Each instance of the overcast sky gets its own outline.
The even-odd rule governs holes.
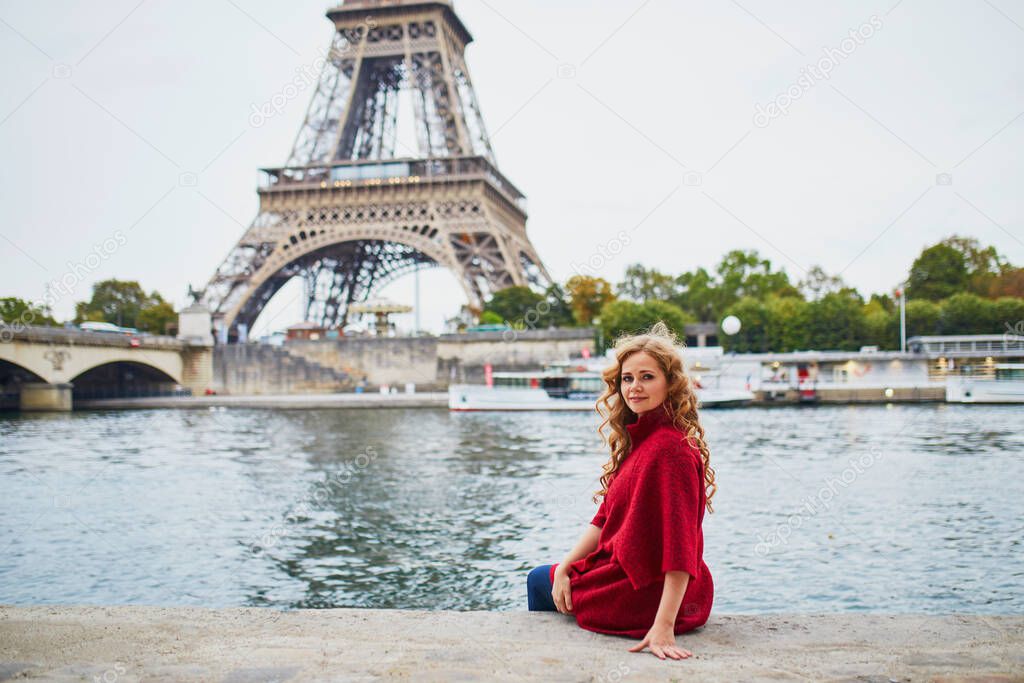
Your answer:
[[[922,248],[954,233],[975,237],[1024,265],[1022,206],[1024,130],[1024,3],[1017,0],[903,0],[834,2],[742,0],[738,3],[655,0],[607,3],[527,0],[457,0],[455,8],[475,38],[466,55],[501,171],[529,197],[529,236],[554,278],[563,280],[588,261],[614,282],[633,261],[674,273],[714,264],[730,249],[756,249],[798,280],[815,263],[866,293],[890,291]],[[202,288],[257,212],[257,168],[284,164],[308,103],[307,90],[257,128],[250,123],[252,108],[269,101],[328,45],[333,31],[322,0],[106,0],[102,2],[0,2],[0,140],[3,201],[0,210],[0,295],[42,300],[48,281],[72,285],[54,306],[57,319],[71,317],[75,300],[89,299],[92,283],[106,278],[135,279],[182,307],[189,283]],[[435,268],[421,275],[423,326],[435,330],[466,301],[451,274]],[[281,328],[301,319],[300,287],[288,286],[271,303],[254,332]],[[411,276],[383,292],[400,302],[414,304]],[[784,114],[768,106],[789,101]]]

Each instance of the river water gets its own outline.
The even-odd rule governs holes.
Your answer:
[[[451,413],[436,409],[275,410],[223,409],[100,411],[55,415],[0,414],[0,604],[113,604],[519,610],[525,608],[525,576],[533,566],[558,561],[575,542],[597,508],[590,498],[606,458],[591,414],[525,413]],[[714,611],[736,613],[861,611],[915,613],[1024,613],[1024,410],[1019,406],[921,405],[784,407],[704,411],[703,416],[719,487],[704,522],[705,556],[716,586]]]

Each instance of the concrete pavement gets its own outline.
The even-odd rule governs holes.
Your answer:
[[[1024,681],[1024,616],[923,616],[856,614],[748,616],[714,614],[702,629],[677,637],[677,642],[696,656],[681,661],[659,660],[648,652],[628,653],[635,640],[596,634],[578,628],[572,618],[557,613],[421,611],[350,609],[278,611],[260,608],[217,609],[134,606],[0,606],[0,680],[103,681],[213,681],[232,683],[263,681],[366,681],[370,680],[549,681],[842,681],[868,683]]]

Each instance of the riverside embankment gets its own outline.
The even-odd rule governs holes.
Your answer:
[[[344,609],[280,611],[260,608],[207,609],[134,606],[4,606],[0,608],[0,679],[67,681],[307,681],[420,680],[503,681],[722,681],[967,682],[1024,681],[1024,616],[927,616],[856,614],[740,616],[714,614],[703,628],[677,637],[677,642],[695,655],[684,660],[660,660],[649,653],[628,653],[635,640],[601,635],[579,629],[570,618],[556,613],[423,611]]]
[[[403,393],[386,394],[369,392],[362,393],[284,394],[250,395],[218,395],[93,399],[75,401],[75,409],[183,408],[188,409],[209,407],[264,408],[276,409],[357,408],[375,409],[380,408],[429,408],[448,407],[448,394],[439,392]]]

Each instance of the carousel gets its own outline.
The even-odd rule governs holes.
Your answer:
[[[349,311],[363,315],[373,315],[372,329],[374,334],[379,337],[390,336],[395,336],[396,330],[394,322],[388,317],[393,314],[409,313],[414,309],[410,306],[397,303],[387,299],[379,298],[377,299],[369,299],[364,302],[350,305]]]

